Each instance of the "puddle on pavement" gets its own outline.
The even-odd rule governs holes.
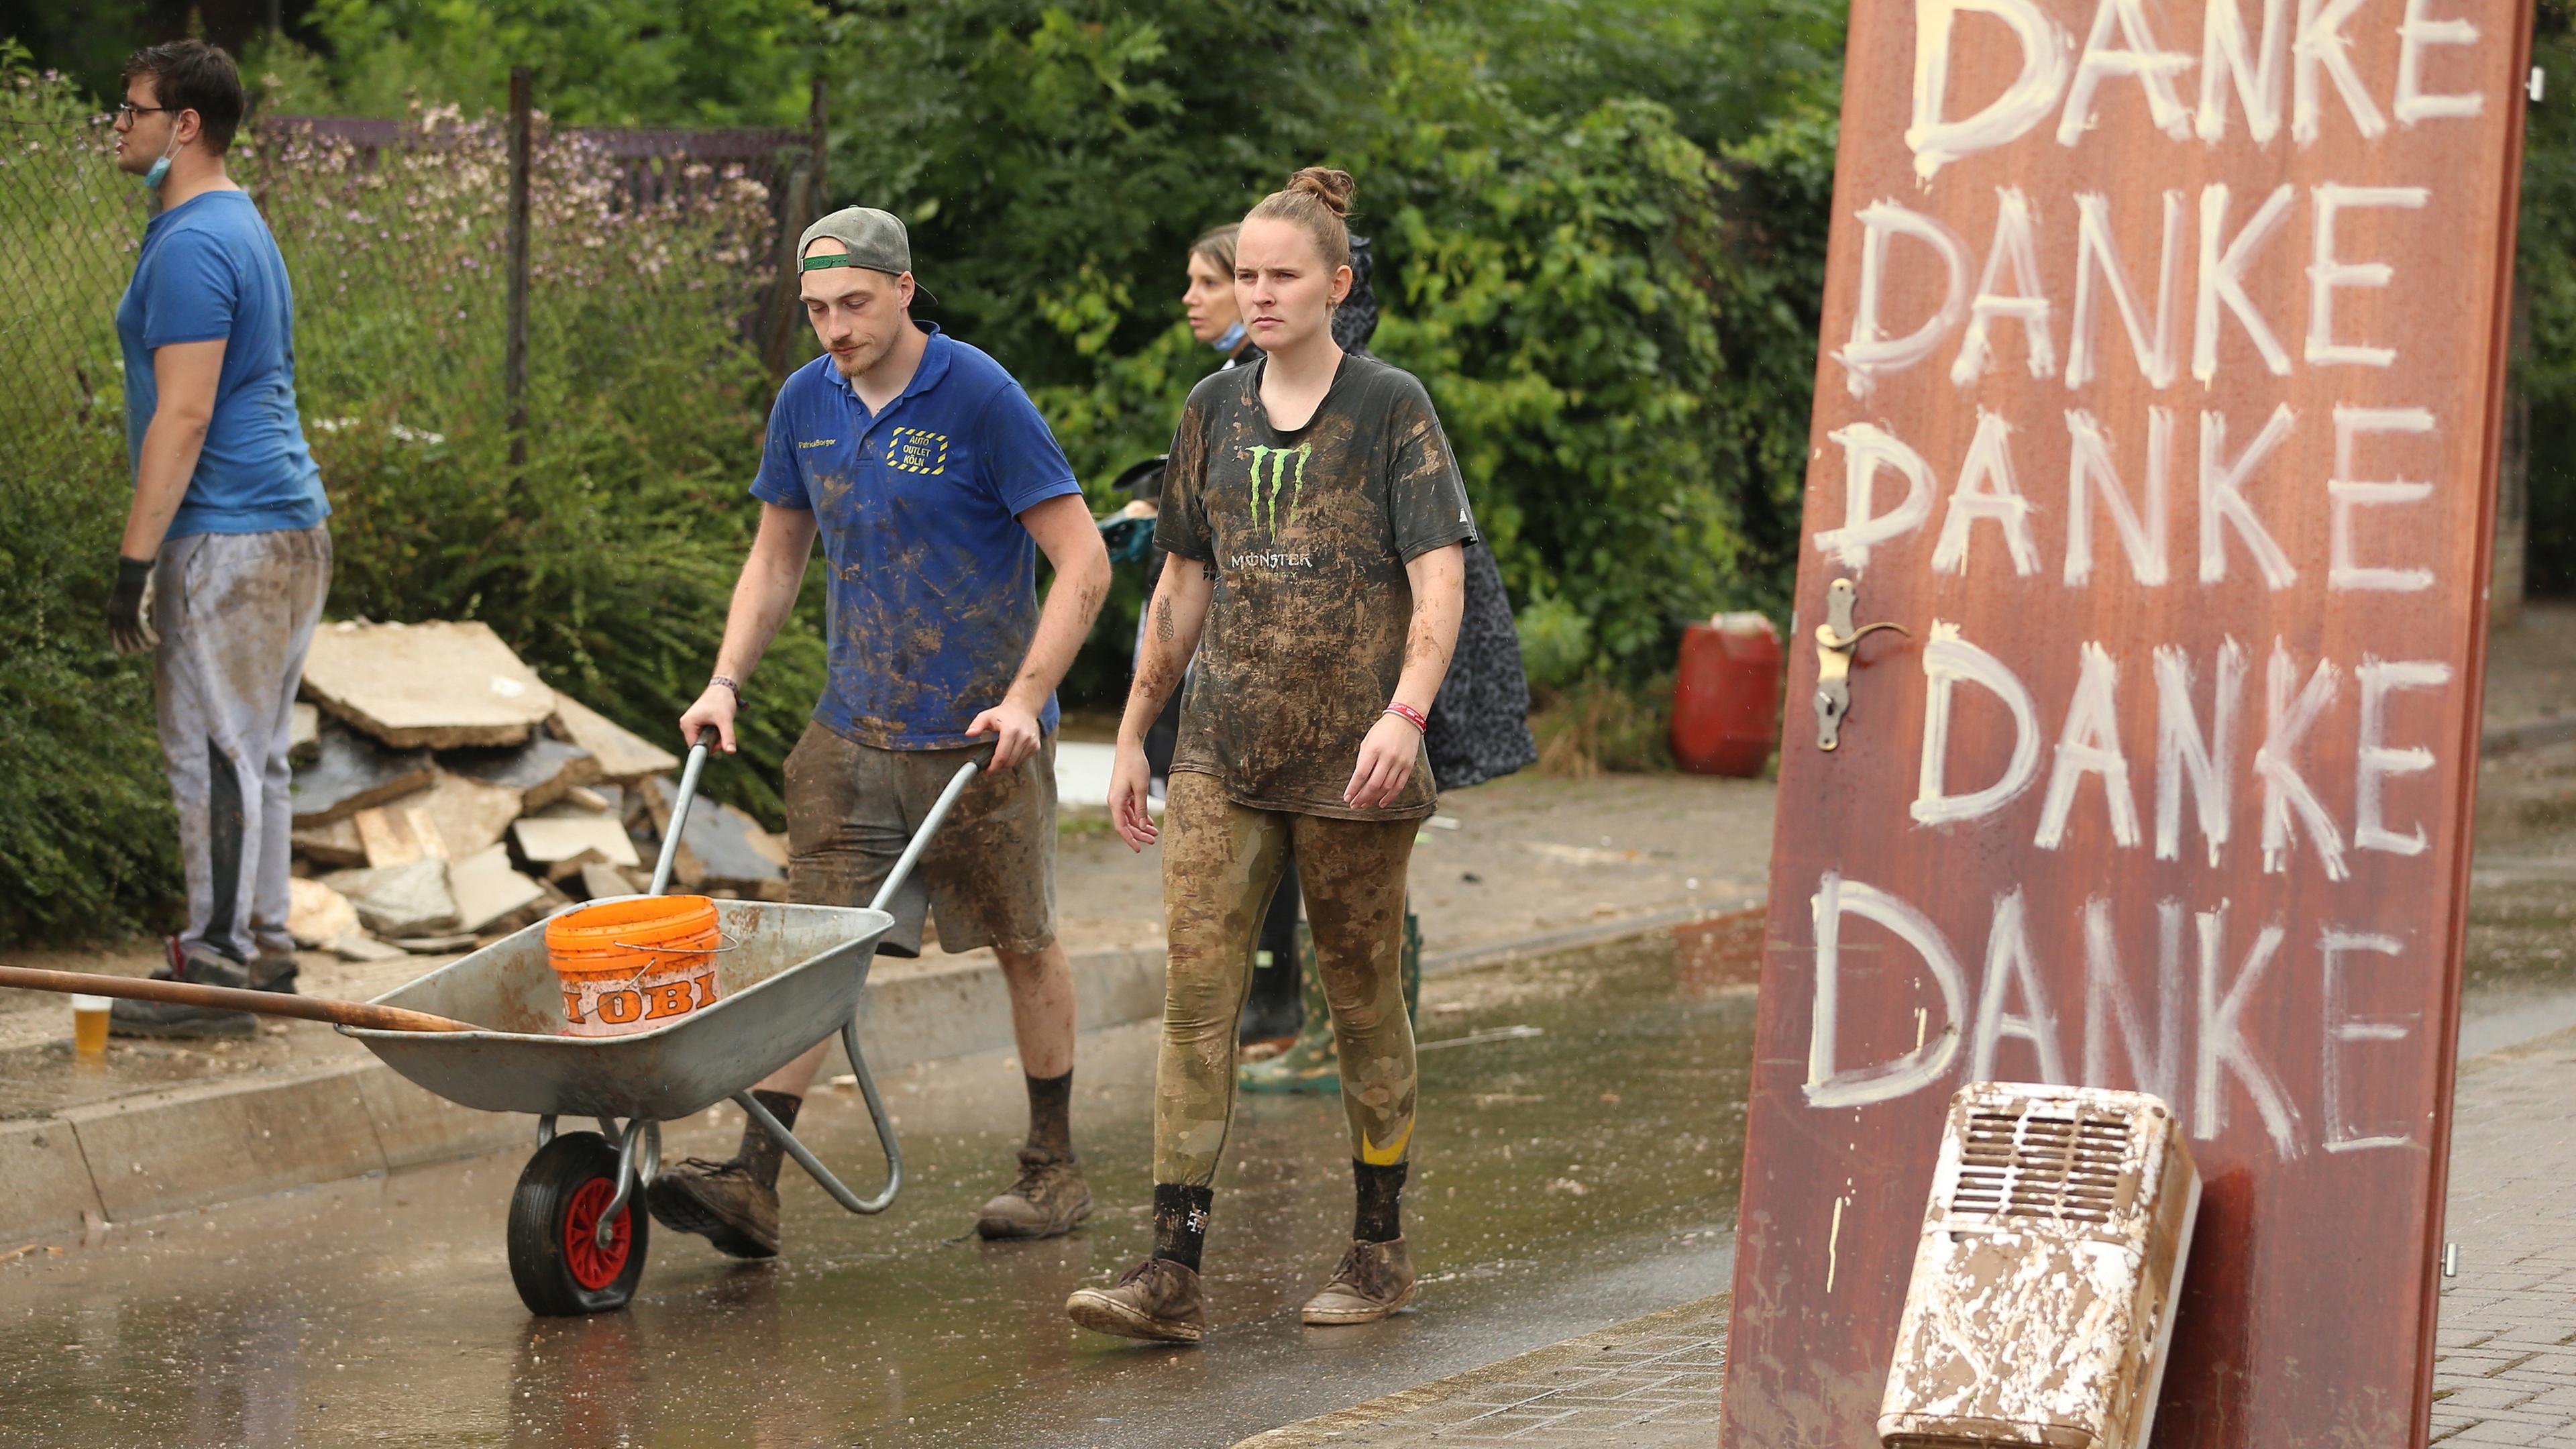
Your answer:
[[[28,1255],[0,1269],[0,1380],[10,1407],[0,1443],[273,1443],[354,1440],[517,1445],[878,1444],[1210,1445],[1723,1289],[1728,1272],[1754,997],[1748,988],[1683,989],[1669,951],[1603,951],[1434,980],[1425,989],[1425,1041],[1534,1025],[1542,1033],[1426,1052],[1408,1225],[1425,1287],[1418,1312],[1367,1329],[1303,1330],[1293,1318],[1347,1241],[1351,1189],[1342,1113],[1333,1095],[1242,1098],[1207,1252],[1212,1340],[1202,1351],[1147,1350],[1081,1334],[1060,1316],[1066,1293],[1121,1271],[1146,1248],[1152,1029],[1124,1027],[1085,1038],[1075,1118],[1099,1209],[1084,1231],[1050,1243],[990,1246],[960,1235],[980,1201],[1005,1183],[1021,1107],[1014,1072],[996,1057],[905,1071],[887,1082],[913,1178],[893,1213],[851,1219],[790,1171],[784,1260],[736,1266],[693,1238],[657,1232],[641,1293],[629,1311],[592,1320],[531,1320],[513,1295],[500,1245],[514,1156],[427,1169],[122,1229],[101,1247]],[[803,1124],[818,1151],[872,1191],[875,1153],[855,1093],[818,1095]],[[731,1113],[673,1130],[671,1154],[730,1152]]]

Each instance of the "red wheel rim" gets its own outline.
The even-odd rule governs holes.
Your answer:
[[[601,1247],[594,1237],[602,1213],[616,1194],[613,1179],[602,1177],[586,1181],[572,1196],[563,1223],[566,1264],[575,1282],[588,1291],[602,1290],[615,1282],[626,1267],[631,1247],[631,1204],[618,1210],[606,1248]]]

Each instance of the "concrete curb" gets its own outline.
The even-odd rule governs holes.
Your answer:
[[[120,1223],[352,1177],[461,1158],[532,1143],[533,1123],[525,1117],[463,1109],[416,1087],[353,1045],[343,1060],[294,1072],[202,1083],[88,1104],[43,1118],[0,1122],[0,1247],[77,1233],[98,1222]],[[926,1061],[1012,1047],[1008,991],[996,961],[982,953],[878,962],[863,1004],[861,1034],[873,1070],[881,1074]],[[1074,957],[1077,1018],[1092,1029],[1154,1019],[1164,1008],[1164,955],[1159,947],[1087,951]],[[1440,973],[1678,933],[1718,912],[1678,908],[1427,956],[1425,971]]]

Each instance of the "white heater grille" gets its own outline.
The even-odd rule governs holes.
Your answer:
[[[1969,1115],[1958,1175],[1947,1206],[1952,1215],[2001,1219],[2038,1217],[2104,1224],[2137,1195],[2137,1170],[2133,1156],[2129,1115],[2079,1109],[2070,1114],[2052,1104],[2033,1104],[2021,1112],[1984,1110]]]

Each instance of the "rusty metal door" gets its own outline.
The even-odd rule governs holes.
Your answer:
[[[1873,1429],[1949,1092],[1981,1077],[2150,1090],[2175,1106],[2208,1184],[2155,1437],[2159,1446],[2388,1446],[2425,1441],[2503,345],[2530,9],[2502,0],[1861,0],[1853,8],[1742,1206],[1724,1440],[1737,1449],[1875,1445]]]

